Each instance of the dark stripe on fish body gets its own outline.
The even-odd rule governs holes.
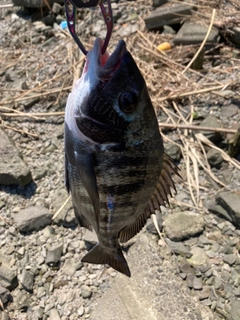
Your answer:
[[[120,184],[108,186],[104,185],[99,185],[99,189],[101,190],[101,189],[107,194],[118,195],[116,196],[124,195],[127,193],[133,193],[139,191],[145,183],[145,180],[142,179],[134,183],[128,184],[118,185]]]
[[[135,156],[128,156],[124,155],[119,158],[116,158],[114,154],[113,156],[108,157],[106,161],[109,168],[116,168],[120,169],[125,168],[129,168],[129,172],[131,169],[131,167],[135,169],[136,170],[140,170],[141,172],[141,169],[138,169],[139,166],[144,168],[148,158],[140,156],[139,157]],[[101,163],[99,165],[101,168]]]

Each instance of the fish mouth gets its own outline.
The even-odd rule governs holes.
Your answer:
[[[87,54],[87,60],[85,72],[89,72],[93,73],[95,77],[104,82],[108,82],[111,78],[116,70],[120,67],[123,55],[127,52],[125,40],[119,40],[118,44],[112,54],[110,54],[106,51],[103,55],[102,52],[102,48],[104,43],[101,38],[96,38],[93,49]]]

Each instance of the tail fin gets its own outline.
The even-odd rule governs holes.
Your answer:
[[[97,244],[94,248],[89,251],[82,259],[81,261],[96,264],[107,264],[109,265],[116,270],[124,274],[130,278],[131,274],[127,263],[120,248],[117,249],[113,251],[114,250],[109,250],[103,247],[99,244]]]

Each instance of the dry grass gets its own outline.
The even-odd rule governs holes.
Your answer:
[[[193,116],[196,110],[195,99],[202,95],[206,97],[212,95],[216,97],[223,96],[221,92],[226,89],[233,89],[239,99],[239,76],[236,71],[240,69],[240,61],[232,57],[232,47],[225,45],[218,45],[219,58],[224,64],[213,67],[205,54],[204,67],[209,72],[201,72],[191,69],[192,64],[206,42],[207,34],[201,46],[176,47],[168,52],[160,52],[156,50],[157,45],[165,41],[172,41],[172,36],[146,31],[144,22],[140,16],[138,32],[126,38],[127,45],[138,65],[146,81],[156,111],[160,110],[167,115],[167,122],[159,124],[161,132],[164,128],[175,129],[179,140],[171,142],[180,146],[187,172],[187,183],[194,206],[177,202],[171,199],[171,202],[181,206],[192,207],[196,209],[202,208],[200,194],[201,186],[199,180],[199,167],[203,168],[210,177],[222,187],[227,188],[213,173],[207,161],[205,149],[206,145],[219,150],[226,161],[239,170],[240,166],[238,162],[227,155],[225,151],[218,148],[200,133],[196,133],[200,128],[193,123]],[[50,116],[63,116],[65,112],[55,112],[46,108],[40,113],[25,111],[21,107],[21,103],[34,98],[38,98],[46,104],[51,100],[50,106],[58,103],[61,97],[65,97],[71,89],[72,85],[80,76],[84,61],[84,56],[80,54],[67,31],[58,30],[54,33],[59,40],[55,48],[42,54],[37,47],[31,44],[21,44],[13,51],[11,47],[1,49],[0,71],[4,72],[13,67],[29,80],[29,89],[12,89],[10,85],[0,88],[0,121],[3,128],[12,129],[31,136],[35,139],[39,138],[33,133],[24,131],[16,128],[16,122],[19,117],[28,121],[43,120]],[[228,28],[239,23],[239,4],[237,0],[231,0],[225,7],[222,0],[200,0],[197,5],[198,11],[194,13],[194,18],[208,26],[208,34],[214,25],[226,32],[230,32]],[[44,80],[40,81],[34,78],[34,72],[39,73],[47,63],[50,67],[49,73]],[[143,6],[147,13],[150,9],[151,0],[133,2],[133,6]],[[185,101],[191,108],[191,112],[185,118],[181,111],[181,101]],[[81,38],[85,46],[90,49],[95,38]],[[110,52],[120,38],[114,32],[110,45]],[[236,133],[233,128],[217,128],[212,131]],[[11,127],[3,123],[7,119],[11,119]],[[169,137],[162,133],[164,140],[170,142]],[[210,131],[212,128],[201,128],[202,131]],[[123,1],[118,6],[126,6]],[[216,74],[220,75],[217,80]]]

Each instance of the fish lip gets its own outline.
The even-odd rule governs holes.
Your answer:
[[[120,40],[117,45],[114,51],[110,55],[107,51],[103,54],[101,53],[104,41],[100,38],[97,38],[95,41],[91,56],[90,56],[88,61],[89,65],[91,65],[95,67],[97,77],[101,80],[103,81],[110,80],[114,72],[118,69],[121,64],[122,59],[123,55],[127,52],[125,40]]]

